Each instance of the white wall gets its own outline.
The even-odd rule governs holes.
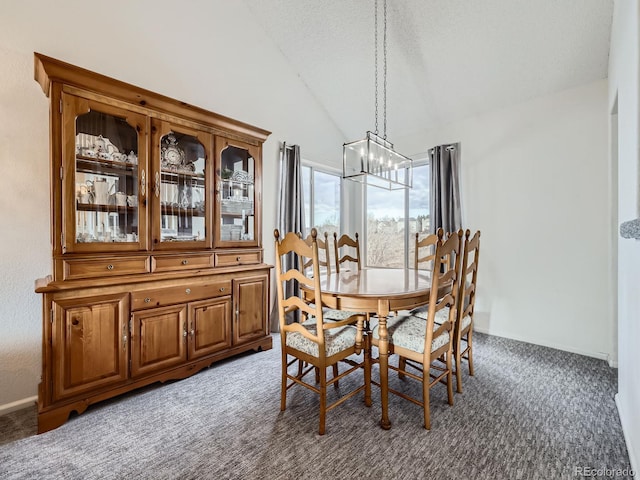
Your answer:
[[[617,99],[617,116],[612,116],[613,123],[611,130],[613,135],[617,130],[617,138],[611,138],[612,152],[617,152],[617,166],[615,156],[612,160],[612,171],[617,170],[618,195],[617,202],[617,217],[621,223],[639,217],[639,146],[640,117],[639,98],[640,82],[639,78],[640,54],[639,46],[640,12],[637,0],[615,0],[609,71],[609,109],[612,114]],[[618,263],[618,354],[619,362],[617,403],[633,470],[637,472],[640,467],[640,392],[640,373],[637,354],[640,341],[640,326],[638,320],[640,312],[640,296],[637,289],[640,284],[640,241],[617,237]]]
[[[479,331],[615,361],[612,319],[613,300],[610,288],[608,178],[607,81],[604,80],[482,115],[403,139],[394,139],[399,149],[405,153],[426,151],[429,147],[444,143],[461,142],[463,227],[482,231],[476,322]]]
[[[0,163],[3,180],[0,192],[0,266],[3,280],[0,284],[0,414],[35,399],[40,375],[41,335],[41,299],[34,292],[34,279],[51,274],[48,163],[48,101],[33,78],[33,55],[34,51],[164,94],[272,131],[264,147],[264,180],[263,241],[266,261],[272,263],[279,147],[281,141],[303,145],[305,157],[318,161],[330,161],[341,153],[342,137],[280,53],[257,25],[242,2],[222,0],[192,0],[183,3],[167,0],[117,0],[101,1],[67,0],[63,2],[11,0],[3,3],[0,19]]]

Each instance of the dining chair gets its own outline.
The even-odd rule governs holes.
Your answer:
[[[453,367],[456,378],[456,389],[458,393],[462,393],[462,360],[468,360],[469,375],[474,376],[473,359],[473,321],[476,291],[480,241],[480,230],[470,239],[471,232],[467,229],[464,235],[464,243],[458,285],[458,302],[454,327],[453,343],[452,347],[454,355]],[[427,307],[420,307],[411,311],[412,315],[427,321]],[[448,318],[448,310],[446,308],[436,314],[436,323],[440,324]]]
[[[349,262],[355,263],[357,267],[357,270],[361,270],[360,250],[359,237],[357,231],[354,238],[344,234],[339,238],[336,232],[333,233],[334,239],[334,255],[336,272],[339,273],[342,264]],[[344,249],[346,247],[350,247],[355,257],[348,253],[340,256],[340,249]]]
[[[288,389],[297,384],[319,394],[320,400],[319,425],[319,434],[324,435],[326,413],[344,401],[365,389],[365,384],[360,385],[331,403],[327,404],[327,386],[334,384],[346,376],[359,370],[365,363],[349,357],[360,354],[360,349],[355,344],[362,345],[363,316],[352,316],[341,321],[325,321],[321,302],[312,300],[321,298],[320,277],[320,263],[318,259],[317,231],[312,228],[310,245],[293,232],[288,233],[281,239],[278,229],[274,231],[276,259],[275,263],[282,360],[281,411],[286,410],[286,393]],[[307,270],[294,267],[284,270],[283,259],[292,253],[303,259],[311,259],[311,275],[305,275]],[[314,297],[309,300],[298,294],[287,294],[286,286],[291,281],[312,289]],[[302,323],[287,323],[287,313],[300,310],[308,320]],[[344,363],[349,368],[327,380],[326,367],[333,367],[339,363]],[[304,378],[310,371],[315,371],[319,381],[313,384]],[[298,364],[295,374],[289,371]]]
[[[469,375],[474,376],[473,359],[473,330],[474,308],[475,304],[480,243],[480,231],[477,231],[471,239],[468,228],[465,233],[465,239],[462,257],[462,264],[459,285],[459,296],[454,334],[453,349],[454,354],[457,391],[462,392],[461,368],[462,360],[468,360]]]
[[[452,341],[458,292],[458,268],[440,268],[454,257],[459,268],[462,231],[452,234],[445,241],[442,229],[438,230],[433,265],[431,272],[431,283],[427,321],[410,314],[404,314],[387,318],[387,331],[389,346],[389,354],[397,354],[403,361],[402,368],[389,364],[387,368],[397,371],[401,378],[407,377],[420,381],[422,385],[422,401],[400,391],[389,387],[389,392],[423,407],[425,429],[431,428],[429,401],[431,388],[442,381],[446,382],[449,405],[453,405]],[[442,324],[435,323],[436,315],[448,307],[449,316]],[[379,324],[373,330],[371,340],[374,346],[379,346]],[[416,371],[408,371],[407,366],[411,367]],[[440,291],[446,290],[445,295]]]

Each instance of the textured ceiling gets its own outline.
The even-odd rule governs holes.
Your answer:
[[[388,0],[387,133],[391,139],[554,92],[606,78],[613,8],[613,0]],[[294,73],[298,75],[348,141],[363,137],[365,130],[374,130],[374,0],[243,0],[287,59]],[[381,79],[379,93],[379,132],[383,131]],[[379,19],[382,20],[382,0],[379,0]]]

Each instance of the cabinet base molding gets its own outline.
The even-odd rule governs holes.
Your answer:
[[[38,402],[38,434],[52,430],[64,424],[68,420],[70,413],[75,412],[79,415],[84,413],[87,409],[91,405],[152,384],[184,379],[196,374],[202,370],[212,366],[216,361],[249,351],[257,352],[272,349],[272,337],[268,336],[258,340],[230,349],[202,360],[192,362],[171,370],[135,381],[129,382],[117,388],[113,388],[102,392],[89,395],[82,399],[47,407],[43,406],[40,398]]]

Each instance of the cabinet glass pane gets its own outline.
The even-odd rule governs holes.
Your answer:
[[[161,171],[160,194],[161,218],[161,242],[171,242],[204,240],[206,236],[205,221],[206,202],[205,189],[205,169],[206,159],[205,148],[195,136],[171,132],[161,139]]]
[[[221,186],[220,191],[221,241],[249,241],[254,240],[255,219],[254,214],[254,187],[255,161],[246,149],[229,146],[221,153]]]
[[[76,200],[76,229],[75,240],[79,243],[104,242],[138,242],[138,135],[135,129],[122,118],[107,114],[92,111],[76,117],[75,162]]]

